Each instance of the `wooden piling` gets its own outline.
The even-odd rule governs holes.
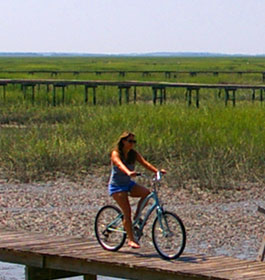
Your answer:
[[[156,105],[157,93],[157,88],[156,87],[152,87],[153,95],[153,104]]]
[[[32,267],[33,266],[26,266],[25,271],[25,280],[45,280],[49,279],[50,280],[55,279],[59,279],[69,277],[80,276],[80,273],[77,273],[60,270],[49,269]]]
[[[6,99],[6,84],[0,84],[1,87],[2,85],[2,95],[4,103],[5,103]]]
[[[188,102],[188,106],[191,106],[192,102],[192,89],[190,88],[188,88],[187,91]]]
[[[6,85],[4,85],[3,88],[3,97],[5,103],[6,100]]]
[[[256,97],[256,90],[254,89],[252,89],[252,102],[254,102]]]
[[[84,99],[85,104],[89,103],[88,102],[88,88],[89,87],[85,86]]]
[[[62,104],[64,104],[65,100],[65,86],[62,86]]]
[[[130,100],[129,96],[130,86],[126,86],[123,85],[119,86],[119,95],[118,99],[119,105],[122,105],[122,94],[124,88],[125,91],[125,100],[127,104],[128,104]]]
[[[53,94],[52,105],[55,106],[56,106],[56,87],[57,86],[53,85]]]
[[[118,99],[119,105],[122,105],[122,87],[119,87],[119,95]]]
[[[96,105],[96,87],[93,87],[93,105]]]
[[[85,85],[85,96],[84,100],[85,104],[88,104],[88,90],[89,88],[92,89],[92,104],[95,105],[96,105],[97,102],[96,97],[96,86],[91,86]]]
[[[199,108],[199,90],[201,89],[197,88],[196,91],[196,107]]]
[[[137,99],[137,90],[135,85],[134,87],[134,105],[136,103]]]
[[[34,105],[35,101],[35,85],[30,86],[32,87],[32,105]]]
[[[228,101],[231,100],[233,104],[234,108],[236,104],[236,89],[234,88],[225,88],[225,106],[229,105],[228,104]],[[230,92],[232,92],[232,96],[231,98]]]
[[[166,102],[167,95],[166,90],[166,86],[163,90],[163,101]]]
[[[125,88],[126,101],[127,105],[129,102],[129,92],[130,88],[128,87]]]

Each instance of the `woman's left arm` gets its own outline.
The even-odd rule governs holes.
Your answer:
[[[146,160],[144,159],[142,155],[137,152],[136,151],[137,157],[136,155],[136,160],[143,166],[147,169],[155,173],[159,171],[159,170]]]

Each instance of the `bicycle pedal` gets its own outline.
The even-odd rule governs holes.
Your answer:
[[[137,241],[139,241],[143,234],[141,230],[137,227],[136,226],[133,228],[134,234],[134,236]]]

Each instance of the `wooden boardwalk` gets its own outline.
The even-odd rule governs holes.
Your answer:
[[[145,248],[138,250],[130,249],[126,246],[117,252],[110,252],[103,250],[95,240],[93,232],[88,239],[74,237],[60,236],[50,236],[42,234],[0,228],[0,260],[6,262],[22,264],[26,266],[26,279],[31,280],[58,279],[59,277],[84,275],[84,279],[97,279],[97,275],[101,275],[128,279],[147,280],[169,280],[173,279],[178,280],[195,280],[209,279],[214,280],[237,279],[258,280],[265,279],[265,263],[256,261],[241,260],[229,257],[215,256],[217,257],[208,257],[203,255],[185,254],[178,259],[173,261],[162,260],[154,250]]]
[[[107,86],[134,87],[132,86],[141,87],[152,87],[183,88],[213,88],[242,89],[265,89],[265,84],[232,84],[226,83],[216,84],[194,83],[178,83],[168,82],[146,81],[126,81],[104,80],[71,80],[49,79],[0,79],[0,85],[16,84],[25,85],[49,85],[66,86],[73,85],[96,86]]]
[[[104,87],[109,86],[118,88],[118,101],[121,105],[123,92],[125,93],[125,102],[129,103],[130,99],[129,97],[130,89],[133,88],[133,101],[136,102],[137,94],[137,88],[142,87],[148,87],[152,89],[153,95],[152,99],[154,104],[156,104],[158,100],[162,105],[166,100],[166,89],[171,88],[182,88],[186,89],[186,99],[189,106],[192,104],[192,100],[195,99],[196,107],[199,107],[200,96],[198,92],[202,89],[215,89],[219,90],[219,96],[222,89],[225,93],[225,105],[227,105],[228,101],[231,101],[235,107],[236,99],[236,94],[237,90],[252,90],[252,101],[256,101],[256,95],[259,95],[259,101],[262,102],[264,101],[265,84],[210,84],[188,83],[153,82],[149,81],[124,81],[102,80],[69,80],[47,79],[0,79],[0,85],[3,89],[3,99],[6,100],[7,92],[6,86],[11,85],[20,85],[25,99],[27,94],[27,89],[31,88],[31,99],[33,104],[35,100],[35,87],[38,86],[45,85],[47,94],[50,92],[50,87],[52,87],[52,105],[56,106],[58,104],[57,93],[58,87],[62,91],[60,103],[64,103],[65,95],[65,89],[69,86],[84,86],[84,102],[88,103],[88,94],[89,88],[92,92],[93,99],[93,103],[95,106],[97,102],[96,93],[96,89],[99,87]]]
[[[171,78],[181,74],[187,74],[193,77],[199,75],[212,75],[217,76],[221,74],[232,75],[244,75],[248,74],[257,75],[261,75],[263,83],[265,80],[265,71],[257,71],[251,70],[247,71],[233,70],[235,71],[217,70],[193,70],[189,71],[181,70],[86,70],[82,71],[74,70],[0,70],[0,73],[15,74],[28,74],[32,75],[37,74],[48,74],[52,77],[62,74],[71,74],[75,76],[82,74],[94,74],[98,76],[105,74],[117,74],[121,77],[125,77],[128,74],[140,74],[144,77],[148,77],[154,74],[164,74],[165,78]]]

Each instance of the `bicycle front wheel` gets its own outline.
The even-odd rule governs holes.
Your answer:
[[[111,205],[106,205],[100,209],[96,216],[94,226],[96,237],[100,245],[105,249],[111,251],[116,251],[122,247],[124,243],[126,238],[126,234],[123,228],[122,220],[123,216],[119,208]]]
[[[160,215],[155,218],[152,229],[152,238],[154,246],[157,251],[163,258],[168,259],[176,259],[181,255],[184,250],[186,243],[186,233],[185,228],[181,220],[178,216],[171,212],[165,211]]]

